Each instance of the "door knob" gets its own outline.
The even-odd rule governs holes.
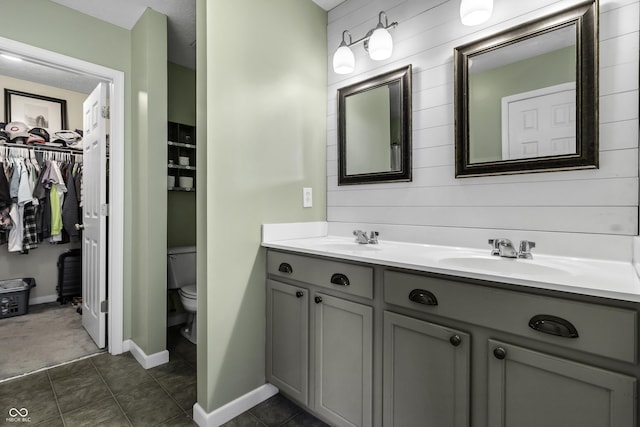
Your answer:
[[[76,222],[75,227],[75,229],[79,231],[82,230],[84,230],[85,227],[84,224],[77,224]]]

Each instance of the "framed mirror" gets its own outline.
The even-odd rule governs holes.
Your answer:
[[[455,82],[455,119],[456,177],[460,177],[594,168],[598,168],[598,2],[590,0],[558,13],[456,48],[454,52]]]
[[[338,185],[360,184],[411,180],[411,65],[388,72],[338,90]]]

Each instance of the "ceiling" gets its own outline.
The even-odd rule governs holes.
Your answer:
[[[169,61],[195,70],[196,56],[195,42],[196,38],[196,0],[57,0],[51,0],[57,3],[129,30],[134,26],[147,7],[151,8],[166,15],[168,19],[168,57]],[[327,12],[345,0],[312,0]]]
[[[196,53],[195,46],[196,32],[195,23],[196,19],[195,6],[196,0],[64,0],[51,0],[57,3],[126,29],[130,31],[148,6],[149,7],[167,16],[168,57],[169,61],[195,70],[195,59]]]
[[[134,26],[147,7],[151,8],[166,15],[168,19],[167,35],[168,39],[168,60],[191,69],[195,69],[196,59],[196,51],[195,47],[196,33],[195,25],[196,15],[196,0],[51,0],[54,2],[99,19],[129,30]],[[84,93],[90,93],[95,87],[99,80],[91,76],[81,75],[64,70],[59,70],[30,60],[19,62],[12,62],[0,56],[0,74],[20,79]],[[325,10],[330,10],[346,0],[311,0]]]

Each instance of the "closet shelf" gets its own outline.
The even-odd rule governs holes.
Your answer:
[[[183,148],[195,149],[197,147],[193,144],[176,142],[172,141],[168,141],[167,144],[170,146],[182,147]]]
[[[168,122],[167,147],[167,175],[168,191],[194,192],[196,185],[196,148],[195,144],[196,136],[196,131],[195,126],[173,122]]]
[[[192,170],[196,170],[196,167],[194,166],[190,166],[171,164],[167,164],[168,168],[175,169]]]
[[[36,151],[47,151],[68,153],[75,154],[83,155],[83,150],[69,147],[60,147],[47,145],[37,144],[30,145],[10,143],[0,143],[0,147],[4,147],[18,149],[24,149]]]

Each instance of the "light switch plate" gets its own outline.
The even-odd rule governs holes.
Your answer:
[[[303,206],[304,208],[308,208],[312,207],[312,188],[308,187],[304,187],[303,190]]]

